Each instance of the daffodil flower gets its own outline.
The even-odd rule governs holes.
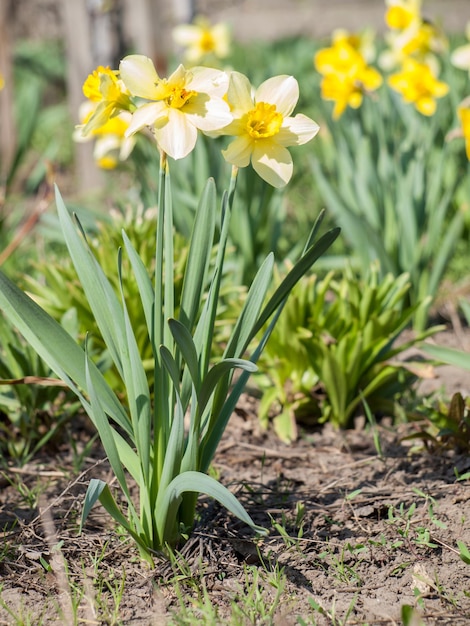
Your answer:
[[[136,141],[135,136],[127,137],[125,135],[131,120],[131,114],[127,111],[123,111],[113,117],[107,119],[103,125],[99,126],[93,126],[92,130],[86,135],[83,135],[82,129],[92,117],[96,108],[96,104],[87,100],[81,105],[79,113],[82,122],[82,126],[77,126],[73,136],[74,140],[78,142],[86,142],[91,140],[95,140],[93,156],[98,166],[104,169],[112,169],[116,167],[118,163],[126,160],[134,148]]]
[[[362,103],[364,93],[374,91],[382,85],[382,77],[377,70],[369,66],[357,47],[353,47],[350,42],[355,41],[348,38],[340,38],[336,37],[331,47],[318,51],[314,58],[314,63],[317,70],[323,77],[321,83],[321,95],[324,99],[334,101],[333,118],[338,119],[347,107],[358,108]]]
[[[230,52],[231,42],[230,30],[227,24],[222,22],[212,25],[206,17],[199,16],[194,19],[192,24],[183,24],[179,25],[173,29],[173,38],[176,44],[185,48],[185,59],[189,64],[194,65],[199,63],[210,57],[214,57],[222,59],[228,56]]]
[[[302,114],[291,116],[299,98],[299,89],[297,81],[294,77],[285,75],[273,77],[263,83],[254,91],[247,77],[237,72],[232,72],[227,96],[234,120],[218,134],[231,135],[236,137],[222,153],[226,161],[237,167],[246,167],[251,163],[258,175],[274,187],[282,187],[288,183],[293,173],[293,162],[287,147],[304,144],[309,141],[317,134],[319,127],[314,121]]]
[[[229,124],[232,119],[228,105],[224,98],[228,84],[228,75],[224,72],[209,68],[197,67],[187,70],[181,65],[166,79],[159,77],[150,58],[140,55],[129,55],[120,62],[120,76],[132,95],[150,101],[138,106],[134,113],[127,135],[131,135],[146,126],[150,127],[160,148],[173,159],[183,158],[192,151],[196,143],[198,130],[205,132],[215,131]]]
[[[344,29],[335,29],[332,34],[332,42],[333,46],[346,43],[359,53],[366,62],[369,63],[373,61],[375,57],[375,46],[374,44],[375,34],[373,30],[369,28],[359,33],[352,33]]]
[[[414,104],[415,108],[424,115],[429,116],[434,115],[436,108],[436,98],[440,98],[446,95],[449,90],[449,86],[445,83],[437,79],[428,65],[419,62],[411,58],[407,58],[403,64],[401,71],[391,75],[388,80],[390,87],[401,94],[405,102]]]
[[[5,83],[4,82],[3,76],[0,73],[0,90],[2,90],[4,86]]]
[[[108,67],[100,66],[88,76],[83,85],[83,93],[88,100],[95,105],[92,115],[88,119],[86,123],[82,125],[81,132],[85,136],[91,133],[95,129],[101,127],[113,116],[118,114],[122,111],[130,111],[133,107],[129,93],[122,82],[118,77],[118,73]]]
[[[404,30],[410,27],[413,22],[421,22],[421,0],[386,0],[388,7],[385,17],[385,20],[388,27],[395,30]]]
[[[412,57],[416,60],[430,66],[434,73],[438,72],[439,66],[436,56],[447,50],[448,42],[444,34],[430,21],[423,19],[421,12],[421,0],[386,0],[389,7],[386,13],[385,20],[391,30],[384,36],[389,48],[382,52],[379,58],[379,64],[384,70],[388,71],[401,66],[408,57]]]
[[[438,73],[439,65],[436,56],[443,53],[448,47],[448,42],[445,36],[431,23],[423,21],[414,21],[408,28],[397,32],[391,32],[387,34],[385,38],[389,47],[382,52],[379,58],[379,64],[385,70],[389,70],[401,66],[409,56],[420,62],[430,66],[435,73]]]

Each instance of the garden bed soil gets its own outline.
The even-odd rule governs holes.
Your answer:
[[[76,431],[75,454],[68,444],[20,469],[12,467],[3,473],[0,497],[0,519],[4,535],[0,570],[1,581],[0,624],[73,624],[69,598],[75,598],[80,623],[140,625],[179,624],[298,624],[381,624],[400,624],[403,607],[414,607],[413,624],[461,626],[470,623],[470,565],[460,559],[458,541],[470,547],[470,480],[457,480],[470,470],[470,454],[440,447],[425,448],[421,440],[408,437],[423,430],[425,423],[405,423],[392,427],[386,420],[370,431],[359,418],[353,430],[338,432],[328,425],[304,433],[293,445],[282,444],[272,432],[261,430],[257,417],[257,400],[246,394],[234,413],[215,458],[214,469],[221,481],[237,494],[255,521],[269,530],[267,537],[255,539],[252,531],[211,500],[200,498],[199,517],[190,540],[182,547],[178,567],[160,560],[153,571],[140,561],[134,545],[116,530],[99,505],[92,512],[81,535],[78,531],[80,512],[87,485],[92,476],[112,482],[112,476],[98,444],[84,461],[79,476],[72,468],[90,435],[88,427]],[[435,384],[469,393],[469,375],[454,369],[439,369]],[[213,609],[209,619],[201,608],[205,592]],[[448,333],[439,339],[449,344]]]

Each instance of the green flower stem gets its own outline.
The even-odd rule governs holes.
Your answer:
[[[164,313],[162,305],[163,298],[164,235],[166,187],[168,172],[167,154],[161,151],[160,156],[160,161],[158,195],[158,216],[155,257],[155,283],[154,288],[155,292],[154,323],[154,334],[151,338],[155,361],[154,390],[154,473],[152,501],[156,500],[159,489],[167,441],[169,435],[166,417],[168,405],[166,401],[168,384],[166,371],[163,365],[159,348],[164,342]]]

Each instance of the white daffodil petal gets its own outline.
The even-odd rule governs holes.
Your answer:
[[[98,138],[95,144],[93,154],[95,160],[99,161],[111,152],[116,151],[120,148],[121,142],[120,138],[113,134],[109,134]]]
[[[119,159],[124,162],[129,156],[134,148],[136,143],[136,139],[133,135],[133,137],[124,138],[121,143],[119,154]]]
[[[122,60],[119,67],[120,76],[126,87],[132,95],[152,100],[156,98],[156,85],[159,81],[159,77],[156,71],[153,63],[151,59],[142,55],[129,55]]]
[[[276,137],[276,141],[281,145],[285,147],[296,145],[302,145],[308,142],[318,133],[319,129],[318,124],[303,114],[297,114],[296,116],[287,118],[285,119],[279,132]]]
[[[279,188],[284,186],[290,181],[293,171],[293,164],[291,155],[287,149],[272,142],[260,142],[260,144],[256,145],[253,151],[252,158],[252,166],[259,176],[274,187]]]
[[[276,105],[276,109],[285,117],[289,116],[296,106],[299,96],[299,88],[297,80],[292,76],[282,75],[273,77],[263,82],[256,91],[255,96],[256,102],[264,102]]]
[[[226,161],[231,164],[240,167],[245,167],[249,165],[253,147],[253,144],[250,138],[246,136],[241,136],[236,138],[228,145],[227,149],[222,151],[222,153]]]
[[[223,97],[226,93],[228,88],[229,80],[227,73],[222,71],[204,67],[196,67],[191,69],[192,76],[187,85],[188,90],[193,90],[197,92],[201,92],[216,96]]]
[[[184,108],[183,113],[187,115],[193,125],[197,128],[203,131],[214,131],[223,128],[229,124],[233,119],[227,103],[221,98],[210,97],[205,94],[200,93],[192,98]]]
[[[131,121],[125,135],[127,137],[137,132],[147,126],[152,126],[167,114],[166,109],[162,103],[158,102],[154,102],[152,103],[144,104],[133,113]]]
[[[211,137],[226,136],[238,136],[243,135],[245,130],[246,124],[243,120],[237,119],[232,121],[227,125],[213,131],[202,131],[206,134]]]
[[[468,44],[463,46],[456,48],[451,55],[450,60],[453,65],[459,69],[462,69],[470,71],[470,44]]]
[[[168,122],[162,126],[155,129],[155,137],[162,150],[175,160],[183,158],[192,151],[195,146],[197,138],[197,130],[193,124],[188,119],[186,115],[175,109],[168,109]]]
[[[230,75],[229,88],[228,87],[227,97],[232,111],[235,116],[237,116],[247,112],[254,108],[254,103],[252,95],[252,87],[247,77],[241,73],[233,71]]]
[[[181,86],[181,83],[185,83],[191,75],[190,71],[187,71],[181,63],[178,66],[167,79],[168,86],[169,85]]]

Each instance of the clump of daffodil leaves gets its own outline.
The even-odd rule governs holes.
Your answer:
[[[307,143],[318,133],[318,125],[306,115],[292,115],[299,96],[298,82],[291,76],[273,76],[254,90],[245,75],[203,67],[185,68],[181,65],[167,78],[160,78],[150,58],[133,54],[122,59],[118,72],[101,66],[86,79],[83,90],[90,104],[76,133],[101,139],[105,133],[99,130],[119,118],[112,147],[128,155],[136,132],[150,133],[160,154],[155,242],[154,280],[124,230],[116,258],[119,289],[115,290],[89,248],[77,215],[71,216],[57,190],[56,201],[63,237],[97,324],[123,385],[118,394],[110,386],[84,346],[78,345],[60,325],[4,275],[0,273],[0,308],[54,371],[75,392],[96,427],[125,502],[122,508],[107,483],[92,478],[85,497],[82,522],[98,500],[120,526],[133,537],[143,558],[150,562],[185,540],[194,523],[198,493],[210,495],[256,531],[263,532],[231,492],[207,473],[228,421],[292,288],[340,234],[337,227],[318,237],[321,216],[315,221],[301,256],[271,297],[267,297],[274,267],[274,257],[270,253],[259,267],[221,358],[212,363],[211,352],[234,192],[239,169],[251,164],[260,177],[277,188],[288,184],[294,168],[288,147]],[[180,300],[175,303],[174,274],[173,208],[170,180],[170,161],[182,159],[192,151],[201,132],[210,136],[231,136],[222,154],[232,167],[229,189],[223,195],[219,210],[214,180],[208,179],[195,214]],[[150,378],[142,362],[122,286],[123,268],[130,265],[138,289],[154,361]],[[129,481],[137,485],[138,495],[133,499]],[[121,263],[126,254],[129,264]],[[234,369],[240,374],[233,380]]]

